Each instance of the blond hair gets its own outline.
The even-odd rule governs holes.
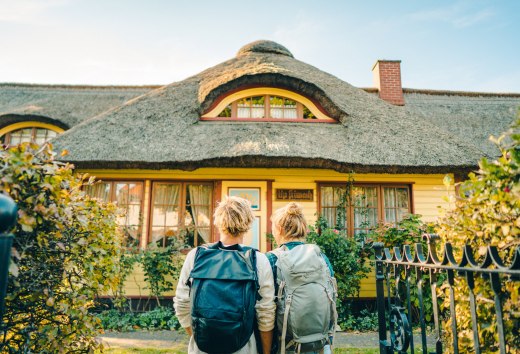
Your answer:
[[[231,197],[227,197],[219,203],[214,213],[214,222],[220,232],[236,237],[241,235],[248,231],[253,223],[254,217],[250,202],[248,200],[238,197],[233,196]]]
[[[301,206],[297,203],[291,202],[284,207],[276,210],[271,219],[275,225],[276,225],[280,228],[281,236],[286,239],[295,239],[305,238],[307,231],[307,223],[303,214],[303,210]]]

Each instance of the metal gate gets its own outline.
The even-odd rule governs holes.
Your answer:
[[[414,250],[408,245],[403,246],[402,250],[396,247],[391,251],[380,243],[374,243],[376,272],[376,282],[380,353],[416,353],[428,353],[425,313],[425,291],[431,292],[435,341],[433,353],[443,353],[442,328],[437,291],[438,282],[448,285],[450,309],[444,314],[451,317],[453,342],[446,345],[453,346],[453,353],[459,353],[454,282],[457,276],[464,277],[468,288],[475,354],[485,350],[479,341],[477,321],[478,321],[475,288],[475,277],[481,277],[489,281],[494,295],[494,307],[496,315],[500,353],[506,353],[502,306],[505,293],[502,286],[505,281],[520,282],[520,247],[516,248],[512,263],[508,265],[504,264],[496,247],[488,246],[482,264],[476,261],[471,246],[465,245],[462,250],[462,260],[456,261],[454,254],[454,249],[450,243],[445,244],[441,256],[437,254],[435,243],[440,238],[436,235],[429,234],[422,237],[427,241],[426,247],[419,243],[415,244]],[[411,287],[417,287],[418,315],[416,319],[420,327],[420,343],[414,343],[412,332],[412,316]],[[411,285],[410,278],[413,273],[416,282]]]

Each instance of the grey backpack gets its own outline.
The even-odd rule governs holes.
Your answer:
[[[334,335],[337,319],[336,305],[337,291],[335,279],[331,277],[329,268],[321,255],[320,247],[313,244],[301,244],[290,250],[285,246],[272,251],[277,257],[277,281],[278,285],[277,302],[277,327],[280,337],[280,350],[282,354],[287,350],[298,352],[320,351],[326,345],[331,343]]]

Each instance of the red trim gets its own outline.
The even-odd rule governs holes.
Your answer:
[[[281,118],[277,119],[269,118],[247,118],[225,117],[217,117],[213,118],[207,117],[200,117],[200,121],[223,121],[256,122],[286,122],[309,123],[314,123],[337,124],[339,121],[332,119],[333,120],[315,119],[285,119]]]
[[[222,181],[220,180],[214,182],[214,193],[213,198],[214,202],[213,207],[213,211],[217,208],[218,204],[221,200],[222,192]],[[211,221],[213,225],[212,230],[213,228],[213,232],[211,236],[212,240],[212,242],[217,242],[220,238],[219,230],[213,222],[213,216]]]
[[[272,226],[271,222],[272,210],[272,181],[267,181],[267,192],[266,201],[267,207],[266,211],[267,215],[266,225],[266,233],[268,234],[272,234]],[[272,249],[272,241],[268,239],[266,239],[266,247],[267,251],[271,251]]]

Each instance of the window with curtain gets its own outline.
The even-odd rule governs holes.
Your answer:
[[[352,188],[350,202],[346,201],[346,185],[331,184],[329,185],[320,185],[320,191],[319,206],[320,216],[326,220],[329,226],[339,229],[346,229],[349,235],[357,235],[366,233],[372,228],[381,223],[389,223],[395,225],[411,212],[410,186],[406,185],[393,186],[391,185],[354,185]]]
[[[211,183],[171,182],[154,182],[152,188],[152,202],[150,242],[154,242],[161,246],[167,246],[175,240],[180,241],[194,247],[206,243],[211,242],[212,212],[212,205],[213,187]]]
[[[317,117],[303,104],[292,99],[280,96],[268,95],[261,95],[242,98],[229,104],[218,116],[220,118],[250,118],[257,119],[261,118],[282,119],[317,119]]]
[[[7,133],[0,138],[1,144],[13,146],[18,145],[22,143],[31,142],[41,145],[59,134],[55,131],[43,128],[33,127],[28,127],[12,131]]]
[[[114,202],[122,212],[117,221],[125,237],[126,246],[130,247],[135,246],[139,246],[142,233],[142,213],[143,191],[143,182],[113,181],[100,181],[93,185],[85,187],[85,192],[92,197],[98,198],[105,202]]]

